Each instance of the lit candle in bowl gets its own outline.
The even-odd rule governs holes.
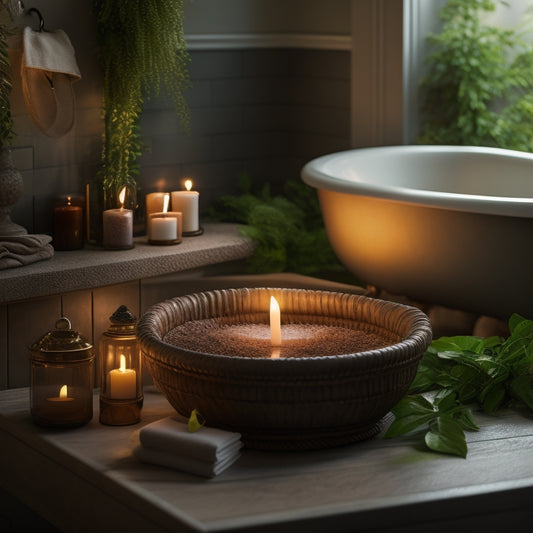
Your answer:
[[[124,186],[119,193],[120,208],[107,210],[103,214],[103,244],[104,248],[114,250],[128,249],[133,248],[133,211],[129,209],[124,209],[124,205],[126,190]]]
[[[120,368],[109,371],[109,398],[117,400],[122,400],[133,399],[137,397],[136,371],[130,368],[126,368],[126,359],[124,355],[120,355]]]
[[[168,212],[169,195],[167,193],[164,198],[163,208],[162,212],[153,213],[149,215],[150,222],[148,226],[148,241],[152,244],[159,244],[164,245],[181,243],[182,227],[182,212]]]
[[[182,191],[172,191],[172,211],[182,213],[183,235],[191,235],[200,234],[201,230],[199,224],[199,193],[192,190],[192,182],[189,178],[184,184],[186,190]]]
[[[270,324],[271,346],[281,346],[281,325],[280,308],[278,303],[276,299],[271,295],[270,302]]]

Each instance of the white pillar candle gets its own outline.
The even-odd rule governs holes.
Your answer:
[[[270,321],[271,343],[272,346],[281,346],[281,329],[280,308],[278,303],[276,299],[271,295],[270,304]]]
[[[149,234],[150,226],[150,214],[155,213],[166,211],[162,208],[164,207],[165,198],[169,198],[169,193],[161,192],[154,192],[146,195],[145,200],[146,208],[147,230],[147,234]]]
[[[175,244],[181,242],[182,230],[182,212],[168,212],[152,213],[150,216],[150,221],[148,237],[149,242],[153,244]]]
[[[109,373],[109,398],[118,400],[135,399],[137,395],[136,370],[126,368],[125,355],[120,355],[120,368],[111,370]]]
[[[190,190],[192,187],[192,180],[186,180],[185,185],[187,190],[183,191],[172,191],[172,211],[182,213],[182,233],[195,232],[199,230],[199,192]]]

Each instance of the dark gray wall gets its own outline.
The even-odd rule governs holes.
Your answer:
[[[163,97],[149,102],[142,117],[142,133],[149,150],[141,159],[140,193],[177,188],[183,176],[191,176],[201,194],[201,208],[204,215],[212,200],[221,194],[235,193],[238,173],[246,171],[257,181],[269,180],[275,187],[290,179],[298,179],[301,166],[308,160],[321,154],[349,147],[350,125],[350,52],[298,49],[259,48],[231,50],[191,50],[190,70],[192,86],[186,95],[191,112],[191,130],[189,136],[184,134],[171,107]],[[95,24],[91,11],[91,0],[78,0],[75,7],[66,0],[36,0],[31,4],[42,12],[47,29],[63,29],[70,37],[83,78],[74,85],[77,105],[75,129],[60,139],[51,139],[41,133],[27,115],[22,98],[19,75],[20,45],[14,41],[11,57],[14,70],[14,89],[12,97],[17,137],[15,141],[14,159],[23,176],[25,193],[12,211],[13,220],[27,228],[30,233],[51,233],[53,206],[58,197],[75,194],[84,195],[84,184],[93,178],[98,168],[103,127],[101,116],[101,95],[102,79],[96,57]],[[37,17],[25,17],[22,23],[37,28]]]

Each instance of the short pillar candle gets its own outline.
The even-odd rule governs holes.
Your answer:
[[[83,248],[83,211],[81,207],[76,205],[72,205],[72,198],[69,196],[65,205],[61,205],[54,208],[54,226],[53,243],[54,249],[59,251],[66,250],[73,250]]]
[[[123,208],[125,196],[125,187],[120,191],[119,200],[122,207],[115,209],[110,209],[103,212],[103,245],[105,249],[114,250],[120,250],[134,248],[133,237],[133,214],[132,210]]]
[[[162,212],[149,214],[150,219],[148,239],[151,244],[166,245],[181,243],[182,229],[182,212],[170,212]]]
[[[148,193],[145,198],[146,210],[147,232],[149,236],[150,228],[150,215],[154,213],[158,213],[164,211],[163,206],[164,208],[165,198],[169,196],[169,193],[161,192],[154,192],[152,193]]]

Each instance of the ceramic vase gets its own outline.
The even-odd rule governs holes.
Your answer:
[[[12,154],[10,148],[2,148],[0,151],[0,236],[10,236],[23,235],[27,234],[26,229],[12,221],[10,217],[11,210],[22,194],[23,188],[23,183],[21,174],[15,167],[13,163]]]

